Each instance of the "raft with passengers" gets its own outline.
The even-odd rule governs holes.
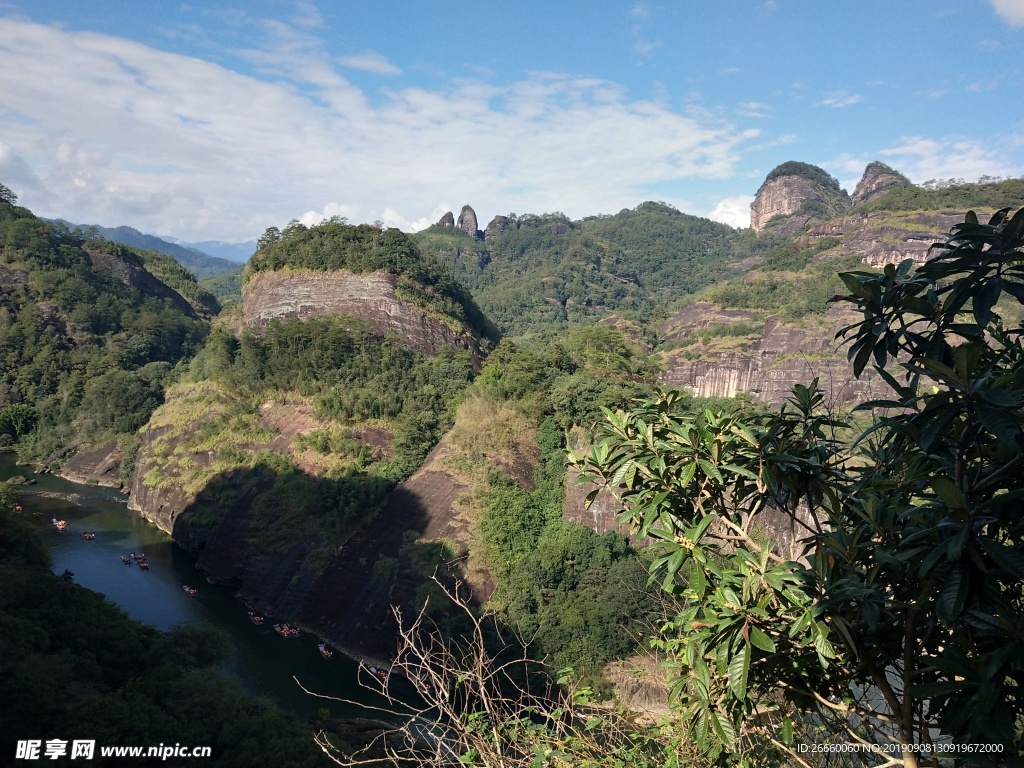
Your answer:
[[[281,624],[275,624],[274,629],[285,638],[298,637],[300,633],[299,629],[291,626],[285,622]]]

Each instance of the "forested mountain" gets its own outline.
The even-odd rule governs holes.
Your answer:
[[[70,446],[133,435],[163,398],[163,389],[178,364],[201,348],[208,326],[199,314],[217,310],[216,300],[199,289],[192,275],[170,258],[159,254],[141,254],[107,240],[91,240],[60,225],[41,221],[6,192],[0,203],[0,396],[0,441],[19,440],[19,450],[27,457],[57,464]]]
[[[1024,206],[1024,179],[1014,179],[970,184],[948,183],[917,187],[883,164],[868,165],[853,201],[840,214],[828,214],[815,200],[816,192],[805,185],[815,177],[799,164],[782,164],[785,174],[773,173],[753,205],[753,218],[766,222],[757,240],[772,246],[749,261],[743,273],[719,282],[680,300],[677,312],[660,326],[658,352],[665,365],[664,382],[707,396],[730,396],[749,391],[765,402],[778,403],[787,398],[793,385],[818,377],[832,403],[856,403],[873,397],[880,382],[869,373],[855,381],[845,360],[846,353],[834,339],[838,329],[856,320],[849,310],[831,300],[845,289],[837,273],[853,269],[873,271],[908,260],[920,265],[929,257],[931,246],[942,239],[970,208],[985,216],[1001,208]],[[824,195],[835,194],[834,184],[828,182]],[[1008,317],[1015,318],[1019,309],[1007,306]],[[771,182],[782,186],[764,192]]]
[[[784,163],[765,179],[771,193],[754,205],[761,231],[737,230],[651,201],[616,214],[573,221],[560,214],[496,217],[485,233],[443,222],[415,235],[337,220],[267,230],[239,280],[241,301],[212,319],[218,303],[169,257],[132,249],[40,221],[8,195],[0,204],[0,428],[24,455],[59,466],[76,441],[120,440],[131,506],[175,536],[213,581],[232,584],[255,607],[313,631],[339,647],[372,655],[393,644],[392,604],[412,616],[430,599],[432,618],[453,638],[467,627],[443,609],[434,569],[444,584],[464,583],[472,609],[484,606],[534,640],[535,651],[606,693],[603,665],[634,653],[662,610],[647,583],[644,561],[615,523],[616,504],[606,495],[586,510],[579,488],[567,495],[566,447],[586,447],[605,409],[627,409],[635,397],[655,398],[658,384],[684,385],[692,393],[671,401],[673,419],[766,421],[763,406],[785,398],[793,385],[840,371],[832,407],[869,399],[878,378],[854,386],[834,332],[852,319],[832,298],[848,289],[838,272],[857,269],[865,282],[885,279],[884,266],[908,259],[919,264],[969,208],[1024,207],[1024,180],[916,187],[888,166],[871,164],[852,198],[825,172],[802,163]],[[1019,304],[1004,297],[998,311],[1009,321],[1019,316]],[[768,525],[757,530],[759,546],[773,543]],[[746,392],[760,398],[717,399]],[[705,405],[727,415],[704,416]],[[686,432],[698,444],[705,432]]]
[[[560,214],[501,217],[501,229],[490,228],[482,241],[455,227],[437,224],[415,235],[421,247],[450,261],[455,274],[471,291],[484,310],[508,334],[515,335],[531,329],[565,327],[568,323],[594,322],[613,312],[644,319],[665,311],[675,300],[740,271],[744,259],[767,246],[747,232],[680,212],[662,203],[646,202],[632,210],[573,221]]]
[[[238,269],[238,261],[217,257],[191,246],[169,241],[153,235],[147,235],[129,226],[105,227],[94,225],[73,224],[63,220],[55,220],[73,230],[80,230],[87,239],[105,239],[111,242],[122,244],[138,250],[150,250],[171,256],[187,268],[199,279],[220,275]]]
[[[199,283],[201,288],[207,291],[217,299],[221,306],[227,306],[241,301],[241,292],[243,267],[239,266],[232,271],[204,278]]]

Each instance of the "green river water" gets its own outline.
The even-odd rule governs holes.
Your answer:
[[[284,639],[273,630],[274,617],[266,617],[262,627],[252,624],[245,605],[235,598],[232,588],[208,584],[191,557],[166,534],[126,507],[126,498],[116,490],[73,483],[51,475],[32,475],[30,467],[16,467],[14,454],[0,454],[0,481],[20,474],[38,481],[23,487],[25,513],[38,520],[43,537],[49,548],[53,573],[73,572],[75,583],[102,594],[136,619],[164,630],[177,624],[208,623],[223,629],[232,639],[236,654],[223,671],[239,680],[248,692],[271,697],[300,716],[308,717],[327,707],[335,717],[361,717],[367,713],[359,706],[317,699],[303,693],[293,680],[293,676],[313,691],[378,706],[386,702],[357,684],[357,663],[337,652],[329,662],[321,657],[314,636]],[[151,568],[147,571],[123,564],[121,554],[143,552]],[[50,524],[52,518],[68,520],[68,530],[62,533]],[[194,597],[187,596],[181,587],[186,584],[198,589]],[[86,540],[79,534],[84,531],[95,533],[95,540]]]

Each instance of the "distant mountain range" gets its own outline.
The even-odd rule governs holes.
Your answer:
[[[159,236],[164,240],[170,243],[197,250],[215,257],[229,260],[238,263],[245,263],[257,249],[257,244],[255,240],[239,243],[229,243],[222,241],[212,240],[197,242],[186,242],[170,236]]]
[[[72,229],[94,229],[107,240],[143,250],[154,250],[172,257],[186,267],[199,279],[221,275],[238,269],[256,249],[255,243],[231,244],[218,241],[205,241],[201,243],[192,243],[145,234],[131,227],[121,226],[112,228],[93,225],[74,224],[65,220],[56,220]]]

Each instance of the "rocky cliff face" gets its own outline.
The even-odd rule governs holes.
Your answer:
[[[821,169],[804,163],[788,162],[779,166],[770,173],[756,194],[755,199],[751,204],[751,228],[760,233],[776,217],[784,218],[800,214],[794,220],[781,223],[786,232],[798,232],[813,218],[823,218],[841,211],[850,205],[849,197],[844,190],[839,189],[838,183]]]
[[[144,430],[129,506],[174,536],[175,541],[197,558],[197,563],[210,581],[235,586],[241,598],[259,610],[314,633],[350,653],[386,661],[385,655],[393,645],[396,630],[391,605],[399,606],[410,617],[422,607],[422,592],[437,564],[439,577],[458,576],[475,601],[487,600],[495,584],[484,566],[466,562],[470,544],[477,535],[472,520],[458,502],[481,478],[465,471],[468,454],[449,433],[432,451],[420,469],[391,493],[378,514],[363,522],[338,546],[329,546],[314,524],[284,549],[266,545],[266,520],[260,520],[260,498],[275,482],[274,472],[265,465],[237,468],[190,494],[183,490],[183,477],[153,485],[145,479],[154,468],[166,475],[175,473],[165,457],[180,457],[187,442],[218,409],[217,405],[195,420],[177,438],[166,439],[174,416],[159,409],[155,428]],[[532,448],[518,451],[509,470],[524,483],[530,478],[537,456],[531,435]],[[213,462],[212,452],[190,452],[186,473]],[[292,443],[284,433],[262,445],[244,445],[250,451],[286,450],[280,443]],[[281,425],[281,407],[260,409],[261,426]],[[331,480],[318,476],[323,495],[332,496]],[[503,463],[479,454],[475,459],[495,468]],[[182,405],[189,393],[183,390],[171,394]],[[426,563],[432,553],[441,560]]]
[[[804,179],[792,175],[765,182],[758,190],[751,206],[751,227],[757,232],[763,231],[770,220],[777,216],[785,217],[796,214],[805,200],[820,198],[813,184]]]
[[[282,319],[303,318],[329,314],[353,316],[369,323],[381,335],[394,334],[404,346],[434,357],[443,348],[464,349],[469,351],[476,366],[483,360],[478,340],[465,329],[454,330],[445,322],[429,315],[419,307],[398,297],[396,290],[400,278],[383,271],[360,275],[344,271],[318,272],[306,270],[290,270],[277,272],[259,272],[244,284],[242,305],[243,322],[246,327],[260,326],[276,318]]]
[[[861,179],[856,186],[852,199],[853,205],[856,206],[868,203],[879,198],[892,189],[899,187],[911,186],[911,182],[904,176],[888,166],[876,161],[867,166]]]
[[[480,239],[481,235],[478,229],[478,221],[475,212],[471,206],[465,205],[461,210],[460,214],[456,223],[456,226],[469,236],[475,238]]]
[[[830,322],[819,328],[798,329],[785,326],[774,316],[764,323],[763,334],[752,339],[745,349],[721,352],[696,359],[688,359],[684,352],[665,353],[666,369],[661,378],[665,384],[686,389],[701,397],[731,397],[743,392],[751,393],[756,399],[773,404],[783,403],[796,383],[808,383],[816,377],[829,402],[837,405],[864,400],[883,393],[876,379],[866,372],[859,381],[853,377],[845,353],[834,340],[835,328],[855,317],[848,313],[842,318],[840,309],[831,310]],[[749,313],[734,310],[725,313],[709,304],[698,303],[688,307],[669,321],[674,333],[683,338],[701,328],[731,320],[741,322],[750,318]]]
[[[112,254],[99,251],[87,251],[83,252],[91,266],[98,271],[107,273],[129,288],[148,296],[170,300],[181,311],[190,317],[195,318],[196,314],[193,308],[186,299],[142,268]]]
[[[667,364],[662,381],[673,386],[681,386],[701,396],[733,396],[744,391],[774,405],[784,401],[793,385],[819,378],[827,397],[837,404],[879,397],[885,390],[869,368],[860,380],[853,379],[845,351],[833,338],[840,327],[855,321],[857,316],[835,305],[819,323],[800,328],[788,326],[771,317],[765,322],[762,332],[750,334],[727,347],[704,348],[697,344],[662,354]],[[915,212],[874,211],[865,213],[850,213],[809,227],[797,238],[798,245],[809,246],[824,238],[840,240],[838,244],[819,257],[834,257],[837,253],[856,255],[864,265],[877,268],[909,259],[923,264],[933,243],[941,242],[954,224],[963,221],[963,211]],[[691,305],[664,324],[659,335],[667,341],[689,339],[700,329],[716,325],[750,324],[750,312],[721,308],[705,303]],[[873,184],[889,184],[883,171],[869,168],[859,189],[868,195]]]
[[[166,427],[160,429],[144,431],[141,444],[137,454],[136,464],[129,488],[130,494],[127,508],[141,513],[143,517],[165,532],[173,535],[178,515],[194,501],[195,495],[184,489],[181,484],[169,483],[157,485],[147,484],[145,480],[151,471],[162,467],[162,460],[155,455],[154,445],[170,428]],[[198,453],[191,457],[192,461],[207,466],[213,461],[209,454]],[[195,430],[200,426],[196,422]]]
[[[963,221],[963,212],[942,211],[921,213],[872,212],[864,214],[843,216],[811,227],[804,237],[810,241],[823,237],[838,237],[842,239],[841,247],[844,252],[859,255],[863,264],[875,267],[899,263],[908,258],[917,263],[923,263],[928,257],[930,247],[937,242],[942,242],[953,225]]]
[[[509,217],[498,215],[493,218],[484,231],[484,236],[485,240],[494,237],[509,228],[510,224]]]

